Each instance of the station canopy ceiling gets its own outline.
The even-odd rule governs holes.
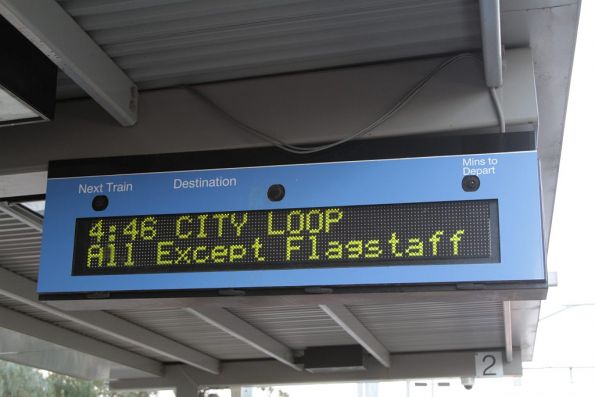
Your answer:
[[[307,71],[436,56],[481,50],[482,42],[478,1],[474,0],[350,0],[344,1],[264,0],[260,1],[108,0],[58,0],[60,4],[119,67],[135,82],[141,91]],[[162,307],[81,312],[63,311],[36,301],[35,293],[41,237],[40,224],[0,209],[0,287],[0,307],[52,326],[52,333],[69,332],[115,348],[112,353],[102,355],[100,346],[85,352],[107,360],[100,365],[113,368],[111,375],[83,372],[73,366],[53,367],[44,356],[26,358],[24,353],[6,354],[6,358],[80,376],[119,377],[155,376],[152,365],[182,362],[193,366],[205,356],[221,363],[270,358],[270,354],[181,308]],[[538,107],[540,111],[539,130],[547,236],[552,213],[579,5],[576,1],[502,0],[502,39],[506,48],[530,47],[533,55]],[[506,348],[506,308],[501,301],[483,300],[460,302],[428,299],[418,302],[347,304],[347,308],[390,354],[429,352],[442,352]],[[307,347],[358,344],[357,340],[318,305],[293,305],[282,300],[269,306],[231,305],[223,309],[292,351],[301,351]],[[525,361],[531,358],[539,311],[539,302],[513,302],[512,340]],[[58,79],[58,96],[64,103],[87,94],[62,72]],[[58,335],[44,348],[49,352],[64,341]],[[22,293],[14,291],[17,283]]]

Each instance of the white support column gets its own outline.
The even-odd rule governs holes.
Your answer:
[[[333,305],[320,305],[320,308],[324,311],[339,325],[386,368],[390,367],[390,353],[364,325],[349,310],[346,306],[339,304],[335,304]]]
[[[187,308],[186,311],[222,330],[262,352],[292,368],[299,371],[301,367],[293,362],[293,355],[290,349],[273,338],[233,314],[225,309],[214,307],[203,307],[199,305]]]
[[[123,126],[130,126],[135,124],[137,119],[137,87],[128,77],[55,0],[0,0],[0,14],[19,30],[34,44]]]
[[[35,282],[27,279],[5,269],[0,268],[0,294],[19,301],[67,320],[72,321],[121,340],[166,356],[175,361],[179,361],[213,374],[219,374],[219,361],[208,355],[153,332],[133,323],[122,319],[104,311],[82,312],[66,312],[38,301]]]

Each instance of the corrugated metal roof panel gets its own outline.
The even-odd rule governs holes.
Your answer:
[[[0,266],[32,280],[36,280],[37,276],[41,242],[41,233],[10,216],[0,212]]]
[[[133,351],[142,355],[166,362],[172,360],[167,357],[155,353],[146,349],[140,348],[132,344],[124,342],[119,339],[94,330],[74,322],[66,320],[60,317],[20,302],[4,296],[0,295],[0,306],[25,314],[37,319],[42,320],[63,328],[74,331],[81,334],[113,345],[128,350]]]
[[[228,310],[282,343],[293,349],[303,349],[309,346],[321,346],[355,344],[354,340],[322,310],[316,306],[277,306],[279,307],[232,308]]]
[[[267,358],[268,356],[255,349],[213,326],[180,309],[160,309],[158,310],[135,310],[115,311],[111,313],[140,325],[155,332],[220,359],[244,359]]]
[[[121,339],[108,335],[103,332],[95,330],[83,325],[70,321],[59,318],[59,319],[52,322],[57,325],[77,332],[122,348],[163,362],[172,362],[171,358],[148,349],[143,348],[131,343],[123,341]]]
[[[502,302],[449,303],[439,302],[430,303],[414,303],[387,305],[365,305],[348,307],[352,312],[379,340],[392,353],[403,352],[451,350],[458,350],[504,346],[504,324]]]
[[[349,65],[480,48],[480,31],[478,6],[475,0],[335,0],[328,1],[294,0],[209,1],[68,0],[60,3],[121,68],[143,89],[207,82]],[[64,76],[59,79],[60,97],[80,95],[81,91]]]

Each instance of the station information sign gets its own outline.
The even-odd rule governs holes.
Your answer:
[[[468,137],[461,137],[455,146],[470,153],[396,158],[384,155],[400,145],[378,141],[352,143],[349,157],[322,155],[301,163],[302,157],[283,163],[284,155],[268,158],[273,149],[137,157],[54,162],[50,163],[38,288],[41,299],[85,298],[96,293],[131,297],[136,296],[217,295],[223,290],[241,290],[251,294],[276,294],[322,287],[335,291],[358,291],[407,286],[503,284],[509,285],[545,285],[545,276],[538,160],[536,150],[517,145],[510,151],[504,143],[521,139],[523,134],[502,134],[488,138],[502,151],[473,151]]]

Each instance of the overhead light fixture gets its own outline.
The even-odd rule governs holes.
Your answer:
[[[0,60],[0,127],[18,124],[45,121],[53,119],[56,94],[57,66],[40,51],[25,37],[5,19],[0,16],[0,51],[1,55]]]

